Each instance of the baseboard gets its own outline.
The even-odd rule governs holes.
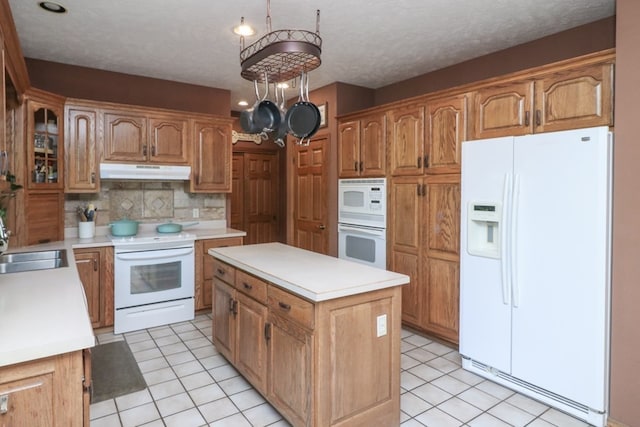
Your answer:
[[[610,418],[608,418],[607,423],[607,427],[632,427],[626,424],[615,420]]]

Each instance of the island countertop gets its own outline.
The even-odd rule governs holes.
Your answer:
[[[248,272],[313,302],[318,302],[377,290],[409,283],[409,276],[388,271],[278,243],[266,243],[209,249],[208,253],[214,257],[233,266]]]

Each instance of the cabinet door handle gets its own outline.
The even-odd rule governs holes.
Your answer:
[[[418,157],[417,160],[417,168],[421,168],[422,166],[422,157]]]
[[[269,323],[265,323],[264,330],[265,339],[268,341],[271,339],[271,324]]]
[[[225,270],[224,270],[220,268],[218,268],[217,271],[218,274],[222,276],[225,274]]]
[[[360,171],[362,172],[363,170],[363,161],[360,161],[359,166]]]
[[[0,415],[6,414],[8,412],[8,408],[9,404],[8,405],[9,395],[7,394],[5,394],[0,396]]]
[[[243,285],[245,289],[250,290],[252,289],[252,285],[249,284],[245,282],[243,282]]]
[[[93,259],[93,267],[94,271],[98,271],[98,261],[97,259]]]
[[[318,225],[318,229],[323,230],[327,229],[326,228],[326,226],[322,224],[320,225]]]
[[[233,299],[229,299],[229,312],[233,313],[234,311],[234,301]]]
[[[280,308],[286,311],[290,311],[291,309],[291,305],[283,302],[279,302],[278,304]]]
[[[430,156],[426,155],[424,157],[424,167],[427,168],[429,167],[429,163],[428,162],[429,157]]]
[[[354,171],[356,171],[357,173],[358,169],[358,163],[356,160],[354,163]]]
[[[147,145],[145,144],[142,146],[143,150],[143,155],[146,156],[147,156]]]
[[[525,126],[529,126],[530,122],[530,112],[528,111],[525,112],[525,117],[524,124]]]
[[[426,196],[426,184],[422,184],[422,196]]]
[[[96,181],[96,174],[97,173],[93,172],[92,171],[90,180],[93,185]]]
[[[152,156],[156,156],[156,147],[154,144],[151,148],[151,154]]]
[[[535,122],[536,126],[540,126],[541,124],[541,112],[540,110],[536,110],[535,117]]]

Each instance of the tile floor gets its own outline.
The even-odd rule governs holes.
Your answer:
[[[127,341],[149,386],[144,390],[90,405],[91,427],[124,427],[135,426],[158,427],[197,427],[201,426],[224,427],[280,427],[289,425],[217,352],[211,341],[211,316],[202,314],[190,321],[119,335],[109,333],[96,336],[99,343],[123,339]],[[588,426],[583,422],[531,399],[461,369],[459,354],[453,349],[404,329],[402,334],[401,411],[401,427],[408,427],[486,427],[524,426],[535,427],[561,427]]]

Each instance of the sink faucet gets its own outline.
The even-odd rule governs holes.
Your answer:
[[[11,232],[7,229],[1,217],[0,218],[0,255],[8,250],[9,242],[9,236]]]

